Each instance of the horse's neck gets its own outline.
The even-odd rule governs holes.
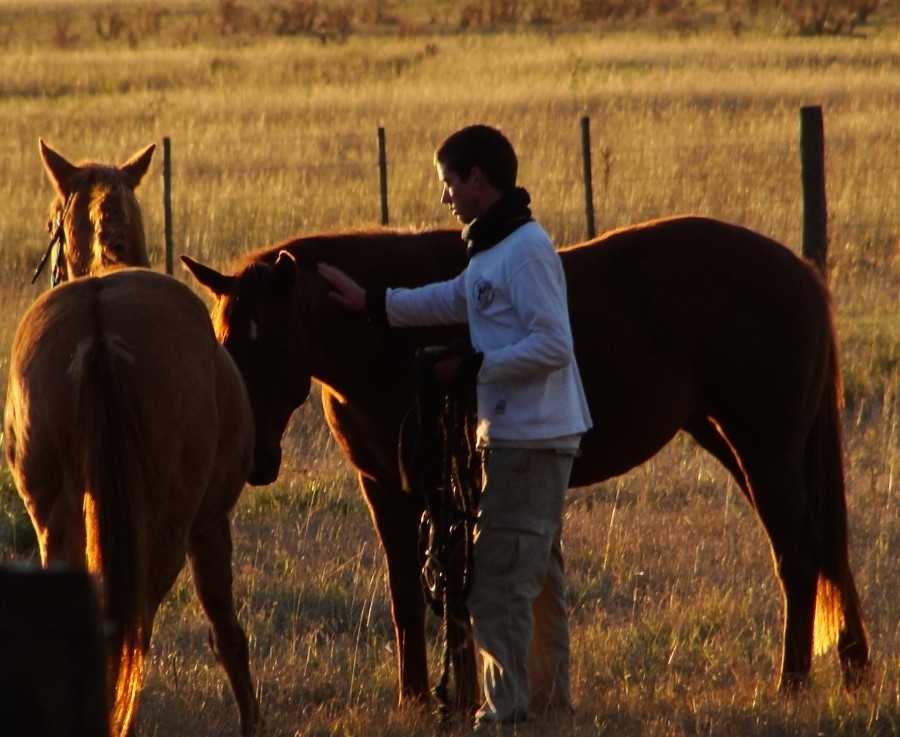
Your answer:
[[[150,268],[149,257],[144,242],[130,241],[128,245],[128,250],[123,254],[118,254],[111,258],[107,256],[104,247],[93,243],[88,258],[75,257],[69,258],[68,265],[70,278],[79,278],[87,276],[98,276],[125,268],[134,267]]]
[[[94,219],[96,215],[86,216],[82,215],[77,226],[70,226],[71,232],[66,234],[70,244],[67,258],[70,275],[76,277],[101,275],[106,272],[124,267],[150,267],[141,209],[132,191],[111,185],[108,189],[95,187],[86,199],[90,212],[105,210],[104,201],[117,203],[104,216],[104,232],[98,232]],[[111,243],[119,250],[111,251]],[[80,199],[78,207],[85,207]]]
[[[313,269],[317,263],[328,263],[345,271],[366,289],[382,289],[394,286],[416,286],[452,278],[465,267],[465,246],[456,230],[440,230],[417,233],[361,233],[297,239],[274,249],[274,253],[285,248],[291,251],[302,268]]]
[[[339,249],[318,248],[314,254],[304,253],[297,290],[300,318],[306,329],[311,375],[318,381],[341,395],[359,402],[379,401],[375,395],[390,389],[405,392],[411,387],[416,349],[443,344],[467,336],[465,326],[438,326],[413,329],[393,330],[384,325],[370,324],[362,315],[349,313],[328,297],[328,288],[311,267],[311,263],[321,261],[354,272],[354,276],[364,287],[380,289],[401,279],[409,285],[419,285],[453,277],[461,266],[464,247],[452,231],[442,238],[432,253],[423,253],[423,244],[412,237],[401,236],[372,244],[363,241],[341,244]]]
[[[329,298],[326,290],[315,275],[308,273],[306,283],[300,286],[304,293],[298,306],[300,320],[304,326],[306,355],[312,377],[342,396],[358,400],[370,393],[380,360],[388,349],[387,329],[369,324],[362,315],[349,312]]]

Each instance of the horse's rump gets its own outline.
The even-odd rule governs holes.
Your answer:
[[[591,483],[617,475],[647,460],[682,429],[710,435],[708,418],[713,418],[730,438],[763,431],[763,424],[782,414],[788,424],[784,432],[799,433],[809,430],[796,423],[811,423],[810,407],[818,404],[831,337],[830,306],[826,289],[812,269],[782,245],[750,230],[705,218],[681,217],[648,223],[612,232],[583,244],[560,249],[569,288],[570,314],[577,359],[596,426],[585,437],[586,452],[573,465],[573,486]]]
[[[140,393],[132,369],[136,357],[125,335],[99,333],[92,339],[83,339],[70,367],[70,378],[73,383],[75,426],[79,428],[74,445],[76,457],[82,459],[86,493],[84,506],[89,570],[102,574],[106,616],[112,624],[110,652],[121,652],[118,670],[109,674],[117,693],[113,724],[128,724],[132,721],[142,681],[144,640],[149,634],[147,591],[148,558],[145,502],[152,479],[151,470],[142,451],[144,418]],[[99,281],[90,281],[87,285],[99,289]]]

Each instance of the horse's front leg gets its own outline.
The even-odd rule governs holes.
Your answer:
[[[368,477],[360,476],[361,484],[378,534],[387,558],[392,614],[398,651],[400,702],[412,700],[428,704],[430,695],[424,627],[425,617],[425,605],[420,576],[418,529],[423,507],[420,499],[397,488],[389,488]]]

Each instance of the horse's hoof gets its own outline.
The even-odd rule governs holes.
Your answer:
[[[264,719],[258,715],[250,724],[241,724],[241,729],[240,729],[242,737],[267,737],[268,731]]]
[[[870,664],[866,663],[861,665],[849,664],[845,664],[842,669],[843,673],[843,684],[844,688],[847,692],[852,693],[862,690],[870,690],[874,688],[874,677]]]
[[[779,685],[779,691],[782,695],[789,696],[795,696],[805,690],[809,683],[809,678],[808,674],[792,673],[782,673]]]

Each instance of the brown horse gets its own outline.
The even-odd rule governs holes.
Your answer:
[[[52,251],[56,250],[51,277],[52,284],[79,277],[99,274],[118,267],[129,266],[149,267],[142,216],[134,191],[148,170],[156,144],[151,144],[117,167],[88,161],[74,166],[40,139],[39,146],[44,166],[57,195],[52,205],[47,227],[52,237],[40,269]]]
[[[259,725],[259,710],[249,670],[247,639],[236,617],[232,594],[230,512],[242,490],[252,464],[253,420],[245,387],[232,359],[215,337],[205,305],[185,286],[170,277],[147,270],[120,270],[103,276],[78,279],[46,292],[27,310],[14,339],[5,412],[5,452],[16,483],[36,529],[44,568],[59,561],[86,569],[102,578],[104,613],[113,625],[110,646],[110,687],[116,691],[111,724],[113,735],[125,734],[134,719],[145,653],[149,646],[155,614],[188,556],[197,593],[209,620],[211,647],[226,671],[239,708],[242,734],[252,734]]]
[[[868,667],[867,636],[849,563],[840,420],[840,378],[828,291],[811,267],[783,246],[748,229],[702,217],[674,217],[620,230],[562,250],[576,353],[595,426],[585,437],[570,480],[573,487],[594,483],[622,473],[650,458],[680,430],[687,431],[731,472],[766,528],[784,596],[785,616],[780,688],[790,691],[807,681],[813,652],[836,642],[847,687],[860,683]],[[319,261],[336,265],[369,289],[418,285],[455,276],[466,264],[458,230],[423,233],[368,233],[300,238],[251,254],[233,275],[225,276],[183,257],[190,271],[217,297],[213,315],[216,332],[237,361],[248,386],[256,424],[254,483],[270,483],[279,473],[281,436],[292,411],[306,399],[312,377],[322,384],[326,416],[333,433],[357,469],[387,556],[400,661],[401,693],[427,699],[422,597],[419,590],[415,532],[423,501],[400,491],[397,445],[400,424],[413,399],[413,355],[418,347],[445,342],[460,333],[447,329],[393,329],[367,323],[363,315],[343,310],[327,297],[328,287],[313,268]]]
[[[73,166],[41,141],[43,162],[58,194],[51,215],[51,229],[61,236],[57,280],[73,280],[44,295],[25,314],[14,341],[5,414],[6,456],[37,533],[43,566],[63,561],[100,574],[106,616],[115,626],[109,654],[110,722],[114,736],[126,733],[132,725],[156,611],[188,557],[192,566],[194,585],[210,623],[210,645],[228,677],[239,708],[242,734],[253,734],[262,723],[250,673],[246,637],[236,618],[232,593],[230,512],[245,483],[252,461],[252,416],[244,384],[230,357],[216,340],[204,304],[185,286],[167,276],[123,266],[148,266],[141,212],[133,192],[149,166],[152,144],[119,168],[91,163]]]

